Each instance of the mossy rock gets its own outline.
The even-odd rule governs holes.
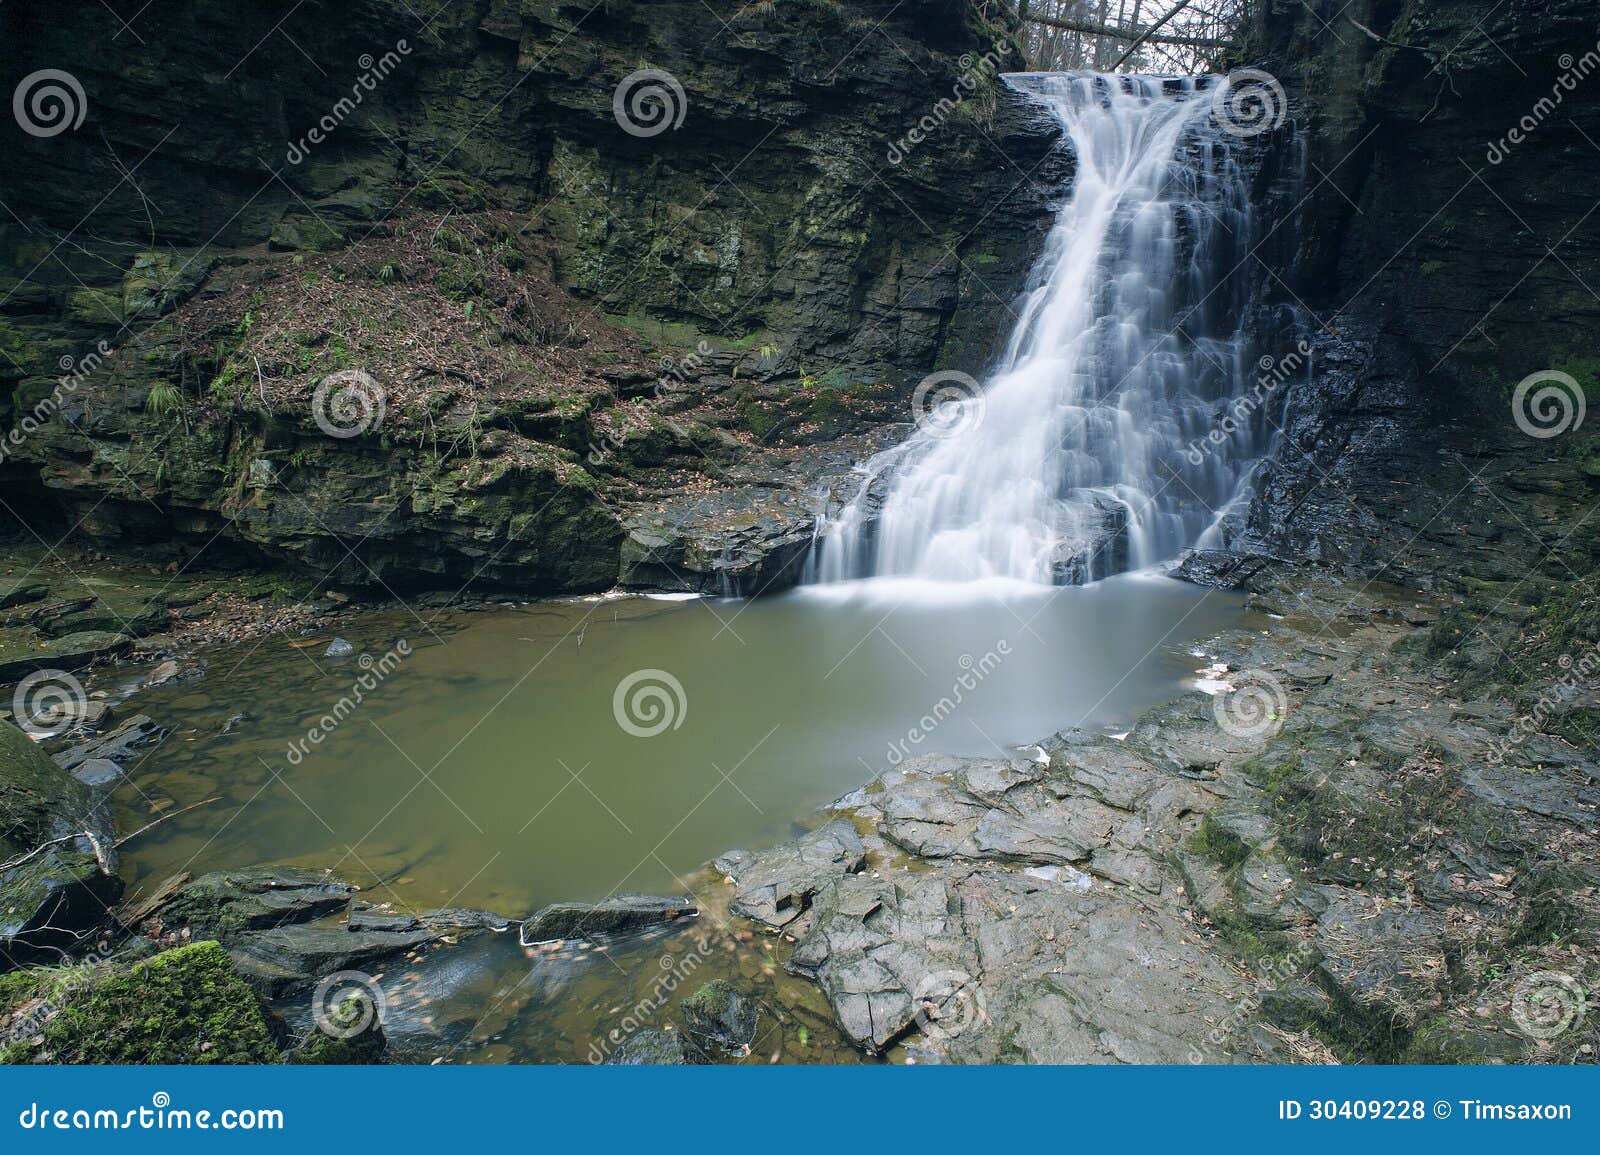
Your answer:
[[[21,1003],[42,1001],[56,1006],[38,1033],[41,1043],[22,1048],[15,1039],[0,1054],[7,1061],[43,1061],[78,1064],[220,1064],[275,1063],[281,1059],[267,1015],[255,992],[238,976],[226,951],[216,942],[201,942],[163,952],[121,971],[94,966],[26,972],[6,977],[0,990],[9,1010],[21,1009]]]
[[[44,960],[74,941],[78,932],[93,924],[120,894],[121,884],[114,874],[106,873],[81,832],[87,831],[99,841],[108,869],[114,870],[114,839],[89,790],[57,766],[17,726],[0,721],[0,860],[18,863],[0,873],[0,971]]]

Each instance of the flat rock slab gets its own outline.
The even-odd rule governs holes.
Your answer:
[[[765,854],[732,852],[715,863],[734,881],[733,909],[796,938],[788,969],[818,982],[849,1039],[876,1054],[915,1036],[918,1061],[1184,1062],[1211,1022],[1224,1021],[1240,996],[1240,979],[1207,946],[1186,914],[1181,885],[1167,886],[1165,859],[1196,822],[1190,813],[1217,802],[1164,759],[1099,735],[1074,734],[1048,743],[1049,764],[1026,758],[956,758],[938,754],[912,759],[835,807],[876,827],[863,838],[845,817]],[[1250,1041],[1238,1045],[1259,1059],[1268,1050]],[[1219,1048],[1207,1061],[1223,1061],[1237,1053]]]
[[[596,935],[620,935],[698,915],[698,908],[687,898],[622,893],[595,904],[575,903],[560,903],[548,905],[523,922],[520,937],[522,945],[567,938],[591,938]]]
[[[154,914],[166,930],[189,926],[192,937],[216,938],[228,945],[242,933],[311,922],[345,909],[356,889],[322,871],[285,867],[260,867],[209,873],[188,884]]]
[[[99,660],[126,654],[133,646],[133,639],[125,635],[109,631],[81,631],[41,642],[33,631],[12,629],[0,636],[0,683],[17,680],[34,671],[48,669],[79,670]]]

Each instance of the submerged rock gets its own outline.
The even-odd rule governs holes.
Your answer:
[[[92,785],[101,784],[91,779],[99,778],[108,781],[125,773],[138,759],[140,752],[164,739],[167,734],[166,728],[157,724],[147,715],[139,714],[129,718],[108,734],[98,735],[52,755],[57,765]]]
[[[628,1037],[605,1061],[607,1065],[687,1065],[690,1060],[685,1050],[682,1038],[675,1032],[651,1028],[641,1030]]]
[[[699,915],[698,909],[686,898],[631,894],[619,894],[595,904],[575,903],[555,903],[542,908],[522,924],[520,940],[523,945],[560,939],[622,934]]]
[[[748,1056],[755,1040],[760,1018],[759,1008],[753,1000],[742,994],[724,979],[715,979],[681,1002],[685,1042],[691,1052],[707,1062],[716,1061],[719,1056]]]

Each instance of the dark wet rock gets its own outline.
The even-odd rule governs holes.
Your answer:
[[[852,824],[838,819],[782,847],[757,855],[738,850],[717,858],[714,867],[733,879],[735,890],[731,908],[735,913],[778,927],[785,927],[806,912],[819,888],[827,882],[860,869],[865,860],[864,845]]]
[[[1218,589],[1249,590],[1253,579],[1276,566],[1287,565],[1284,561],[1269,554],[1210,549],[1206,550],[1191,549],[1185,552],[1171,572],[1171,576],[1193,584]]]
[[[649,1065],[653,1066],[686,1065],[691,1061],[686,1053],[682,1039],[678,1032],[648,1028],[636,1032],[623,1041],[604,1062],[609,1065]]]
[[[636,514],[626,523],[617,584],[626,588],[662,588],[728,596],[748,596],[781,590],[798,583],[814,538],[813,502],[804,493],[750,489],[666,502]]]
[[[556,903],[542,908],[521,925],[520,940],[525,945],[559,939],[625,934],[695,916],[699,911],[688,898],[632,894],[619,894],[595,904],[575,903]]]
[[[354,932],[341,923],[282,925],[274,929],[233,933],[224,942],[241,975],[268,999],[280,999],[310,989],[324,977],[343,971],[373,973],[394,959],[438,944],[442,939],[481,929],[476,927],[450,931],[439,928],[401,932],[381,931]]]
[[[760,1008],[754,1000],[741,993],[728,981],[716,978],[682,1001],[683,1035],[685,1047],[703,1061],[714,1062],[720,1057],[748,1055],[755,1040],[760,1021]]]
[[[107,909],[121,894],[114,837],[104,801],[53,763],[27,736],[8,722],[0,721],[0,971],[31,963],[57,961],[91,929],[106,919]]]
[[[49,587],[45,584],[24,579],[0,579],[0,609],[7,609],[44,599],[49,594]]]
[[[153,896],[130,915],[141,926],[167,937],[186,932],[192,937],[215,937],[229,950],[240,973],[267,998],[280,999],[305,991],[326,976],[344,970],[375,972],[394,959],[508,928],[509,921],[483,911],[439,910],[409,913],[351,901],[356,888],[321,871],[289,867],[262,867],[210,873],[185,885],[163,885],[169,897]]]
[[[125,774],[136,765],[143,752],[165,738],[168,731],[146,715],[138,714],[126,720],[109,733],[99,735],[51,755],[57,765],[85,781],[110,773],[112,779]]]
[[[258,867],[210,873],[188,884],[160,909],[159,916],[163,929],[170,932],[188,926],[195,937],[215,937],[230,946],[241,933],[311,922],[346,908],[355,889],[324,872],[290,867]]]
[[[456,908],[414,912],[396,912],[387,908],[387,904],[377,905],[357,901],[351,903],[346,926],[353,932],[380,931],[404,933],[415,931],[452,931],[470,928],[503,931],[511,925],[509,920],[488,912]]]

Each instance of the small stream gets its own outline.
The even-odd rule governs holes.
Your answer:
[[[292,643],[284,638],[206,651],[185,678],[139,693],[120,709],[148,713],[172,731],[114,790],[121,830],[215,795],[219,800],[171,818],[134,841],[124,867],[133,894],[174,873],[281,862],[328,869],[401,908],[478,907],[517,919],[552,900],[596,900],[618,891],[693,892],[709,914],[690,929],[600,950],[519,948],[513,936],[490,937],[441,956],[453,973],[407,972],[416,1014],[391,1015],[392,1033],[412,1031],[414,1056],[549,1061],[591,1059],[597,1028],[688,966],[680,996],[720,973],[763,985],[778,1014],[756,1058],[833,1059],[830,1021],[813,988],[782,975],[782,942],[718,915],[723,887],[699,869],[727,848],[772,846],[818,809],[906,758],[926,753],[1008,754],[1065,726],[1123,727],[1138,710],[1174,695],[1199,663],[1188,651],[1196,640],[1236,624],[1242,612],[1231,597],[1153,576],[1130,575],[1082,587],[1032,587],[1002,582],[956,586],[892,581],[837,585],[756,601],[620,597],[500,606],[474,613],[399,612],[363,617],[344,627],[354,652],[326,658],[330,634]]]

